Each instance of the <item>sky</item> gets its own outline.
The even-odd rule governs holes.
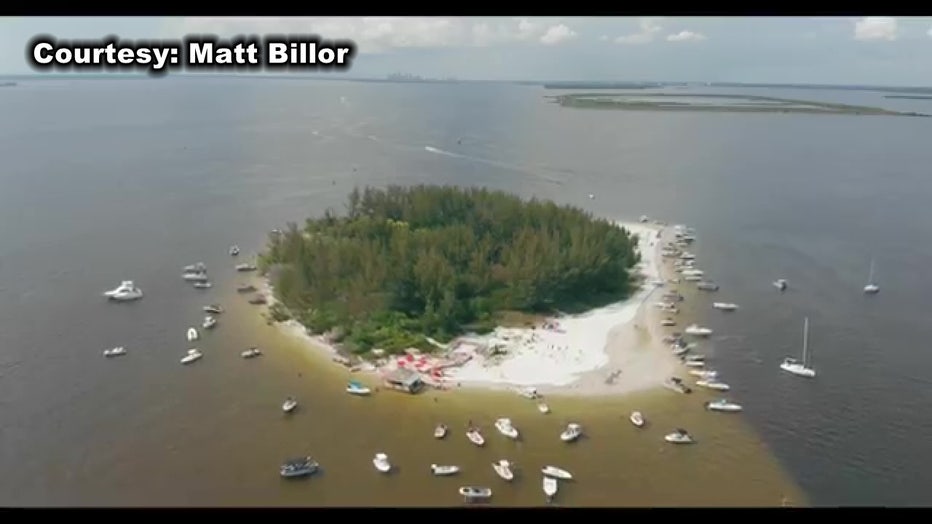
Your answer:
[[[115,35],[123,39],[176,39],[197,33],[224,36],[278,34],[315,34],[325,39],[353,39],[358,49],[350,71],[328,73],[358,77],[380,77],[393,73],[409,73],[426,77],[483,80],[688,81],[932,86],[932,17],[560,17],[287,17],[283,18],[121,17],[0,17],[0,74],[29,74],[35,72],[27,60],[26,44],[36,34],[50,34],[59,39],[89,39]]]

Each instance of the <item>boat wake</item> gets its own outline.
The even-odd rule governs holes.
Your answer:
[[[539,172],[528,167],[502,162],[484,158],[460,154],[429,146],[424,146],[424,150],[430,153],[475,162],[481,163],[508,170],[516,171],[559,185],[563,185],[564,181],[562,179],[550,177],[543,175]]]

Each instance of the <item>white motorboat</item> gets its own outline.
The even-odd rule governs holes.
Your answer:
[[[485,442],[484,438],[478,428],[471,428],[466,434],[468,439],[477,446],[483,446]]]
[[[573,477],[569,472],[560,468],[551,465],[547,465],[542,468],[543,475],[554,478],[562,480],[571,480]]]
[[[254,264],[244,263],[242,264],[237,264],[235,267],[236,271],[243,272],[254,271],[258,268]]]
[[[124,280],[118,287],[103,293],[109,300],[118,301],[132,301],[142,298],[143,294],[142,290],[136,286],[132,280]]]
[[[263,353],[257,348],[253,347],[246,350],[241,353],[242,358],[247,358],[245,359],[254,358],[259,356]]]
[[[224,310],[221,305],[217,304],[212,304],[201,308],[206,312],[212,314],[222,314]]]
[[[705,366],[705,362],[701,360],[686,360],[684,363],[686,367],[695,368],[701,368]]]
[[[674,344],[671,346],[671,350],[674,356],[682,356],[690,351],[690,346],[688,345]]]
[[[556,494],[558,490],[558,482],[554,477],[543,476],[542,488],[544,492],[548,499],[552,499]]]
[[[537,389],[529,386],[530,387],[519,388],[515,391],[520,395],[526,398],[533,400],[539,398],[539,395]]]
[[[292,412],[296,408],[298,404],[297,400],[293,397],[289,397],[282,403],[282,408],[283,412],[288,413]]]
[[[184,280],[192,282],[207,282],[209,279],[206,272],[187,272],[182,275],[182,277]]]
[[[703,281],[701,276],[693,275],[686,275],[688,276],[684,276],[682,280],[685,282],[699,282]]]
[[[701,327],[696,324],[693,324],[685,328],[684,333],[691,335],[698,336],[708,336],[712,334],[713,330],[709,328]]]
[[[705,405],[706,409],[713,411],[728,412],[740,412],[744,408],[740,405],[729,401],[725,399],[720,399],[713,401],[707,402]]]
[[[506,418],[500,418],[495,421],[494,425],[499,432],[509,438],[514,439],[518,439],[519,433],[517,429],[513,425],[510,419]]]
[[[494,470],[503,480],[510,481],[514,479],[514,474],[511,468],[511,463],[508,461],[503,459],[491,464]]]
[[[186,266],[182,269],[184,273],[204,273],[207,269],[206,265],[202,262],[198,262],[198,263]]]
[[[880,288],[874,281],[874,261],[875,260],[871,259],[868,279],[868,283],[864,286],[863,291],[866,294],[874,294],[878,293]]]
[[[738,309],[738,305],[733,303],[715,302],[713,304],[713,308],[724,311],[734,311]]]
[[[693,355],[688,355],[683,358],[688,362],[693,361],[698,361],[700,362],[705,360],[705,355],[699,354],[691,354]]]
[[[453,475],[457,474],[460,470],[459,466],[453,465],[443,465],[431,464],[430,468],[432,473],[436,476],[446,476]]]
[[[713,370],[690,370],[689,373],[695,376],[709,379],[717,377],[717,371]]]
[[[674,326],[676,325],[676,321],[670,318],[665,318],[661,320],[660,324],[663,326]]]
[[[346,388],[346,392],[354,395],[365,396],[371,394],[371,389],[356,381],[350,381]]]
[[[781,278],[773,282],[773,284],[777,289],[781,291],[785,291],[787,289],[788,285],[788,280],[784,279]]]
[[[203,321],[202,324],[202,328],[205,329],[211,329],[217,324],[217,320],[212,316],[206,316]]]
[[[675,444],[690,444],[695,442],[691,435],[684,429],[678,429],[672,433],[665,435],[664,440],[667,442]]]
[[[240,253],[240,249],[238,245],[232,245],[229,250],[229,254],[232,256],[236,256]]]
[[[701,379],[696,382],[696,385],[702,387],[719,391],[726,391],[730,390],[730,386],[728,384],[721,382],[714,378],[707,379]]]
[[[709,281],[701,281],[696,284],[697,289],[703,291],[718,291],[720,287],[716,283]]]
[[[372,461],[374,466],[379,472],[386,473],[390,472],[392,467],[390,463],[387,455],[383,453],[376,453],[376,454]]]
[[[804,321],[804,331],[803,340],[802,359],[800,360],[790,357],[785,358],[783,362],[780,364],[780,368],[787,372],[791,373],[795,375],[810,378],[815,377],[816,373],[812,367],[809,367],[809,355],[808,342],[809,320],[807,316]]]
[[[282,464],[280,468],[280,475],[285,478],[293,478],[304,477],[313,474],[319,470],[319,464],[310,457],[304,457],[291,459]]]
[[[458,493],[465,498],[465,500],[470,502],[480,500],[486,500],[492,497],[492,492],[491,488],[470,486],[459,487]]]
[[[434,431],[434,438],[438,439],[442,439],[446,436],[448,432],[448,427],[444,424],[438,424]]]
[[[539,403],[538,406],[538,411],[543,414],[547,414],[550,413],[550,409],[548,405],[545,403]]]
[[[571,442],[576,440],[582,435],[583,431],[581,425],[574,423],[569,423],[566,428],[560,435],[560,439],[565,442]]]
[[[700,277],[704,275],[704,271],[697,269],[684,269],[681,273],[682,276],[698,276]]]
[[[629,420],[637,427],[643,427],[645,424],[645,420],[640,411],[635,411],[630,414]]]
[[[208,281],[199,281],[193,283],[193,287],[199,289],[208,289],[212,287],[212,283]]]
[[[187,353],[181,360],[181,364],[188,364],[195,361],[200,359],[203,355],[199,350],[195,348],[196,349],[189,349]]]
[[[195,327],[191,327],[186,331],[186,336],[188,341],[196,341],[199,337],[199,335]]]
[[[114,357],[124,355],[127,353],[124,347],[120,346],[120,347],[111,348],[103,351],[103,355],[106,357]]]

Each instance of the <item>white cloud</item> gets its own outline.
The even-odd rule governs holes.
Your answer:
[[[884,40],[891,41],[896,40],[898,31],[897,20],[893,17],[865,17],[855,22],[854,33],[854,39],[863,41]]]
[[[617,37],[615,40],[616,43],[621,44],[636,45],[649,43],[653,41],[655,36],[663,29],[657,22],[659,18],[648,17],[639,19],[639,32],[627,35]]]
[[[540,38],[540,43],[547,45],[556,45],[576,38],[577,33],[564,24],[559,24],[549,27],[546,31]]]
[[[683,30],[677,33],[669,34],[666,38],[667,41],[672,42],[679,42],[702,41],[707,38],[702,34],[688,30]]]

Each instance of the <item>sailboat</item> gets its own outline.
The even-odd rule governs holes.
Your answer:
[[[808,366],[808,343],[809,321],[807,316],[804,321],[802,359],[800,360],[790,357],[785,358],[783,362],[780,364],[780,368],[792,374],[809,378],[815,377],[816,373],[814,369]]]
[[[871,259],[868,281],[868,283],[864,286],[863,290],[865,294],[876,294],[879,290],[879,286],[874,283],[874,261],[875,260]]]

